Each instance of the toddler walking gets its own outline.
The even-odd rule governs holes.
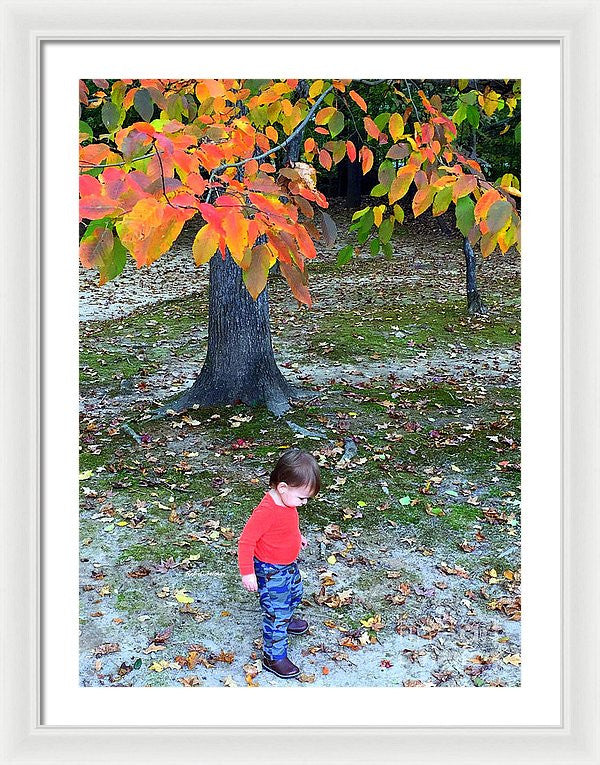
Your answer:
[[[282,678],[294,678],[301,672],[287,657],[288,634],[299,635],[308,631],[308,622],[292,616],[302,598],[302,582],[296,561],[299,551],[309,543],[300,532],[297,508],[303,505],[320,490],[320,476],[318,464],[311,455],[298,449],[290,449],[282,454],[270,475],[270,488],[247,521],[238,541],[238,561],[243,587],[250,592],[258,591],[260,606],[263,613],[263,668]]]

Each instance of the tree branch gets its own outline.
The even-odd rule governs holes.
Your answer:
[[[82,165],[80,162],[80,167],[84,167],[87,169],[99,168],[116,167],[122,166],[145,159],[153,156],[156,150],[155,150],[139,157],[133,158],[129,160],[118,163],[106,164],[98,165],[90,163],[84,162]]]
[[[404,79],[408,91],[409,97],[415,111],[415,115],[416,115],[418,121],[420,122],[420,118],[418,110],[416,105],[413,99],[412,94],[410,88],[409,81],[406,79]]]
[[[326,89],[313,105],[305,118],[281,144],[273,147],[259,155],[250,157],[235,163],[222,165],[214,169],[209,176],[209,186],[211,183],[214,175],[222,173],[225,169],[241,167],[253,160],[259,160],[265,158],[282,149],[304,128],[320,104],[329,92],[333,91],[333,85]]]

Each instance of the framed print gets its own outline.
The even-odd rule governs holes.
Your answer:
[[[597,158],[594,105],[599,95],[596,41],[600,27],[596,2],[523,3],[509,11],[502,3],[429,3],[427,11],[381,1],[368,14],[355,2],[284,8],[266,0],[254,3],[149,3],[117,9],[85,3],[3,3],[3,93],[10,117],[2,122],[6,164],[2,211],[6,241],[2,283],[2,330],[3,536],[3,761],[10,763],[155,761],[175,758],[189,762],[279,761],[341,762],[354,755],[364,761],[498,761],[573,763],[600,762],[596,730],[598,655],[592,638],[598,629],[597,574],[595,569],[598,432],[597,264],[594,260]],[[502,675],[515,680],[485,687],[411,687],[423,682],[376,687],[311,684],[251,688],[234,682],[188,690],[179,686],[91,682],[89,673],[78,676],[77,591],[78,548],[76,519],[81,474],[76,446],[77,390],[77,327],[76,210],[77,81],[100,77],[105,82],[127,76],[140,78],[319,77],[333,68],[329,76],[373,78],[414,77],[440,79],[482,76],[523,82],[523,510],[523,652],[503,651],[506,665],[522,663],[522,672]],[[90,614],[96,647],[109,644]],[[371,630],[378,616],[365,612],[362,624]],[[490,563],[487,581],[500,578]],[[148,576],[132,564],[133,578]],[[92,657],[101,668],[104,651]],[[155,563],[168,567],[166,554]]]

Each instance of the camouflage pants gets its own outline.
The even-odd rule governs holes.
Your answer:
[[[260,607],[263,613],[263,651],[270,659],[275,660],[287,657],[288,634],[287,629],[288,625],[294,611],[300,603],[302,596],[302,582],[298,567],[295,562],[289,565],[265,563],[255,558],[254,563],[257,578]]]

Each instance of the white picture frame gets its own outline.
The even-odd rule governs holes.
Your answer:
[[[2,489],[2,649],[0,663],[2,763],[97,762],[234,762],[345,762],[351,757],[361,762],[493,762],[600,763],[600,747],[596,729],[600,686],[598,649],[594,640],[599,624],[595,554],[599,539],[597,514],[600,355],[597,341],[599,268],[594,258],[598,191],[594,184],[599,166],[595,135],[600,84],[596,41],[600,32],[600,7],[597,2],[527,1],[512,7],[496,0],[444,3],[438,0],[413,5],[379,1],[373,13],[356,0],[283,6],[267,0],[190,4],[184,1],[131,3],[124,6],[79,2],[47,3],[0,1],[2,13],[2,102],[7,105],[1,127],[5,163],[0,211],[5,239],[1,286],[2,385],[0,395],[3,454],[0,477]],[[49,726],[40,724],[40,611],[40,548],[42,496],[40,482],[40,405],[43,393],[40,348],[39,103],[40,50],[44,39],[270,39],[381,40],[402,39],[481,40],[555,40],[561,44],[563,84],[563,335],[562,400],[563,534],[563,717],[561,726],[457,727],[341,727],[261,728],[125,727]]]

